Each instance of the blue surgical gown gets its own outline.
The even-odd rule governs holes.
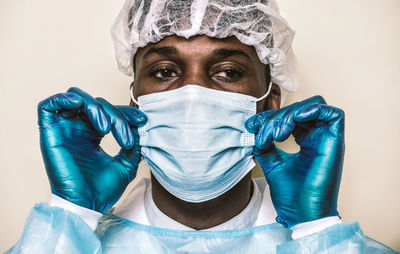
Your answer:
[[[83,253],[87,254],[114,253],[232,253],[364,253],[398,253],[393,250],[365,236],[357,223],[342,223],[329,227],[322,231],[295,240],[291,239],[291,231],[276,223],[244,229],[217,231],[202,231],[165,229],[141,224],[107,213],[101,218],[95,232],[78,216],[61,208],[48,206],[50,205],[43,203],[35,206],[26,222],[23,234],[19,242],[6,253]]]

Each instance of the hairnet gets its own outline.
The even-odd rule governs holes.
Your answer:
[[[278,6],[274,0],[127,0],[124,5],[112,28],[112,35],[119,68],[125,75],[134,76],[134,56],[139,48],[143,47],[150,43],[155,43],[170,35],[175,35],[187,38],[197,35],[205,35],[216,38],[225,38],[233,35],[244,44],[254,47],[262,63],[270,65],[272,82],[289,92],[295,91],[297,87],[294,64],[294,57],[291,48],[294,32],[279,13]]]

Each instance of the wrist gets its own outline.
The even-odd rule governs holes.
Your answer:
[[[278,214],[276,221],[281,224],[286,228],[292,228],[296,226],[297,225],[319,220],[330,217],[337,217],[340,219],[339,213],[335,210],[332,211],[328,214],[325,215],[317,214],[321,216],[303,216],[305,215],[300,216],[299,214],[295,213],[286,213],[282,211],[279,210],[281,209],[276,209]]]
[[[295,240],[308,235],[319,232],[327,228],[337,224],[342,223],[341,219],[337,216],[329,216],[331,217],[327,217],[307,222],[301,223],[298,224],[290,228],[292,231],[292,239],[294,239]]]
[[[54,194],[52,194],[51,197],[50,206],[62,208],[77,215],[87,224],[88,224],[91,229],[94,230],[96,229],[98,222],[102,215],[102,214],[96,211],[80,206],[69,201]]]

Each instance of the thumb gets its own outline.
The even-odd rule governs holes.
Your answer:
[[[245,123],[245,127],[250,133],[254,133],[256,134],[268,119],[269,117],[270,116],[276,112],[276,110],[269,110],[257,114],[248,119]]]
[[[257,150],[257,148],[254,148],[254,155],[257,161],[260,165],[268,181],[268,174],[276,168],[279,168],[284,162],[290,154],[287,153],[277,148],[275,144],[273,144],[270,149],[267,150],[269,151],[262,151],[262,153]]]
[[[126,118],[131,126],[134,127],[140,127],[146,124],[147,120],[148,120],[146,115],[143,112],[136,108],[128,105],[117,105],[119,106],[115,106]]]

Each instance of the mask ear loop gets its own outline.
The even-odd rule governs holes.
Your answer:
[[[261,97],[256,99],[255,102],[257,102],[261,101],[267,97],[270,93],[272,86],[272,81],[270,81],[268,89],[266,93]]]
[[[134,98],[133,90],[133,86],[132,84],[130,91],[131,98],[133,102],[139,106],[141,106],[139,102]]]

